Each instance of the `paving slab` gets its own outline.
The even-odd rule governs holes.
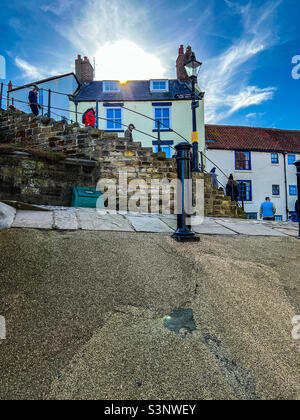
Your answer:
[[[216,223],[239,234],[253,236],[286,236],[285,234],[274,229],[270,225],[270,227],[264,224],[254,223],[247,221],[236,221],[239,219],[232,221],[217,220]]]
[[[53,216],[53,212],[44,212],[34,211],[18,210],[14,222],[12,225],[13,228],[25,228],[46,229],[52,229],[54,222]]]
[[[231,229],[226,227],[219,224],[213,220],[210,220],[205,218],[202,224],[196,225],[198,226],[193,226],[192,228],[195,233],[213,235],[237,235],[237,232]]]
[[[95,209],[94,211],[76,210],[77,220],[78,220],[79,228],[84,230],[103,231],[117,231],[132,232],[134,231],[127,219],[121,215],[117,214],[105,214],[102,212],[100,212]]]
[[[165,223],[159,218],[158,217],[138,216],[128,216],[130,215],[126,216],[126,217],[132,225],[136,232],[142,232],[165,233],[173,233],[174,231],[172,228]]]
[[[236,235],[237,233],[222,226],[218,224],[213,220],[212,220],[205,218],[201,218],[202,221],[203,222],[192,226],[192,230],[196,233],[202,234],[217,235]],[[168,225],[171,229],[176,230],[177,228],[177,218],[161,217],[160,218],[161,220]]]
[[[54,227],[55,229],[64,230],[77,230],[79,227],[75,211],[68,211],[56,210],[53,212],[54,216]]]
[[[299,233],[297,229],[292,229],[284,228],[280,227],[282,228],[275,228],[273,229],[283,234],[293,237],[298,237]]]
[[[175,215],[173,218],[164,216],[161,216],[159,217],[162,222],[168,225],[168,227],[172,229],[174,232],[177,228],[177,218]]]
[[[0,202],[0,229],[6,229],[10,228],[14,220],[16,213],[16,209],[12,207]]]

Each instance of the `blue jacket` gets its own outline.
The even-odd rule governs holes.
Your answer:
[[[38,104],[38,98],[37,94],[36,94],[32,91],[30,91],[29,94],[28,98],[28,102],[31,104]]]
[[[272,202],[266,201],[261,205],[261,211],[260,213],[261,217],[274,217],[276,213],[276,209],[275,205]]]

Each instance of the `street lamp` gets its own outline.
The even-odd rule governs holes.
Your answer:
[[[193,130],[192,134],[193,156],[193,165],[192,172],[200,172],[199,166],[198,145],[198,139],[199,139],[197,130],[196,117],[196,110],[199,106],[199,102],[196,99],[195,90],[195,86],[197,79],[202,63],[197,61],[194,53],[192,53],[190,60],[186,62],[184,66],[188,76],[191,80],[192,84],[192,114]]]
[[[296,165],[297,173],[297,181],[298,199],[297,213],[297,217],[299,224],[299,232],[298,239],[300,239],[300,160],[296,161],[294,163],[295,167]]]

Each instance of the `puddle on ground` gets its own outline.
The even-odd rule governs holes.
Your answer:
[[[179,308],[175,310],[169,315],[165,316],[163,323],[164,327],[174,332],[182,338],[185,338],[188,333],[192,333],[197,327],[194,318],[193,311],[194,310],[190,309]]]

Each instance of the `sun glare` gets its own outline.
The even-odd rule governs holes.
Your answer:
[[[124,40],[105,45],[98,50],[96,54],[96,79],[101,80],[119,80],[122,84],[129,80],[145,80],[165,77],[164,76],[165,70],[161,62],[156,56],[145,51],[133,42]]]

